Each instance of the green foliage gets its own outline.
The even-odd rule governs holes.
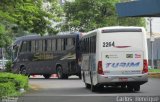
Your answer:
[[[11,72],[12,62],[13,61],[7,61],[5,65],[5,71],[7,72]]]
[[[43,35],[46,33],[51,33],[51,34],[59,32],[52,26],[53,21],[54,22],[60,22],[63,14],[63,10],[59,4],[58,6],[59,2],[56,0],[0,0],[0,47],[6,48],[12,44],[12,40],[14,40],[16,36],[17,37],[31,34],[35,33],[38,34]],[[43,4],[47,2],[49,2],[50,6],[51,7],[46,6],[45,8]]]
[[[64,6],[64,10],[66,14],[67,20],[66,24],[62,27],[62,30],[70,30],[89,31],[100,27],[109,26],[127,25],[128,26],[144,26],[144,19],[140,18],[118,18],[116,11],[115,4],[119,2],[119,0],[75,0],[75,2],[67,2]]]
[[[9,33],[10,32],[7,32],[4,25],[0,23],[0,48],[8,48],[6,47],[10,45],[12,41],[11,36]]]
[[[61,16],[63,15],[63,11],[60,5],[57,5],[60,3],[56,0],[19,0],[1,0],[0,7],[0,21],[3,25],[8,26],[8,30],[13,27],[12,24],[15,24],[17,27],[16,31],[19,29],[23,29],[23,31],[27,31],[33,33],[41,34],[42,35],[49,31],[47,30],[51,28],[54,29],[56,28],[51,27],[53,20],[54,22],[61,21]],[[50,6],[44,6],[44,3],[48,2],[49,2]],[[15,32],[15,29],[14,30]]]
[[[128,18],[119,18],[118,21],[119,19],[118,23],[119,21],[119,25],[126,26],[144,26],[145,28],[145,19],[141,17],[135,17],[137,18],[130,17],[126,17]]]
[[[15,85],[15,83],[11,82],[6,82],[4,83],[0,83],[0,97],[5,96],[12,96],[17,95]]]
[[[27,89],[28,87],[28,78],[29,77],[18,74],[6,73],[2,73],[1,71],[0,76],[0,96],[3,95],[1,96],[10,95],[8,96],[12,95],[17,94],[19,93],[19,89],[22,88]]]
[[[150,72],[160,73],[160,69],[149,69],[149,73]]]

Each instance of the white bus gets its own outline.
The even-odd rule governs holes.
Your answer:
[[[81,57],[80,61],[81,65],[82,75],[83,80],[86,86],[86,88],[91,88],[92,91],[98,91],[99,87],[110,86],[119,86],[123,88],[126,88],[131,91],[140,91],[140,86],[148,81],[148,57],[146,35],[145,29],[141,27],[103,27],[105,28],[100,28],[87,33],[82,38],[80,43],[81,53]]]

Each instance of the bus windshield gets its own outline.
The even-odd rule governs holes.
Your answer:
[[[19,46],[18,45],[14,45],[13,48],[13,54],[12,52],[13,56],[12,54],[12,60],[14,61],[17,57],[19,49]]]

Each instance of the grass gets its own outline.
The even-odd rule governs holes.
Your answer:
[[[160,69],[149,69],[149,72],[153,72],[160,73]]]

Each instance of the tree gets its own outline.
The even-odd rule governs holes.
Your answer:
[[[0,48],[3,47],[8,46],[11,42],[11,37],[10,39],[9,34],[6,33],[9,33],[5,31],[5,25],[4,27],[1,23],[0,25]]]
[[[64,30],[72,30],[85,31],[89,31],[100,27],[109,26],[125,25],[134,26],[144,26],[144,19],[140,18],[118,18],[118,17],[116,13],[115,4],[119,2],[119,0],[75,0],[75,2],[67,2],[64,6],[64,11],[66,14],[66,22],[62,28]]]
[[[52,26],[53,24],[53,22],[59,22],[61,21],[61,17],[63,14],[63,10],[58,2],[58,0],[0,0],[0,47],[7,45],[10,45],[7,43],[11,43],[11,39],[14,37],[21,36],[26,35],[24,34],[34,33],[42,35],[49,32],[50,33],[55,33],[59,32]],[[47,2],[47,6],[46,4]]]
[[[13,38],[29,34],[33,34],[34,33],[38,34],[43,35],[46,33],[54,33],[54,34],[58,32],[57,29],[54,28],[53,23],[54,22],[60,22],[61,20],[61,16],[63,15],[63,11],[57,0],[0,0],[0,47],[7,48],[7,46],[11,45]],[[48,5],[45,4],[47,3]]]
[[[1,13],[0,17],[0,21],[6,22],[2,24],[4,24],[7,22],[11,24],[16,24],[17,27],[24,30],[24,31],[28,31],[32,33],[37,33],[42,35],[46,33],[48,30],[52,29],[50,28],[55,29],[51,27],[52,23],[52,21],[56,21],[54,22],[60,21],[60,18],[63,13],[63,12],[61,9],[60,5],[58,5],[58,1],[56,0],[44,0],[46,1],[40,0],[1,0],[0,3],[0,13]],[[45,2],[48,2],[51,6],[47,9],[43,8]],[[47,8],[47,5],[46,6]]]

